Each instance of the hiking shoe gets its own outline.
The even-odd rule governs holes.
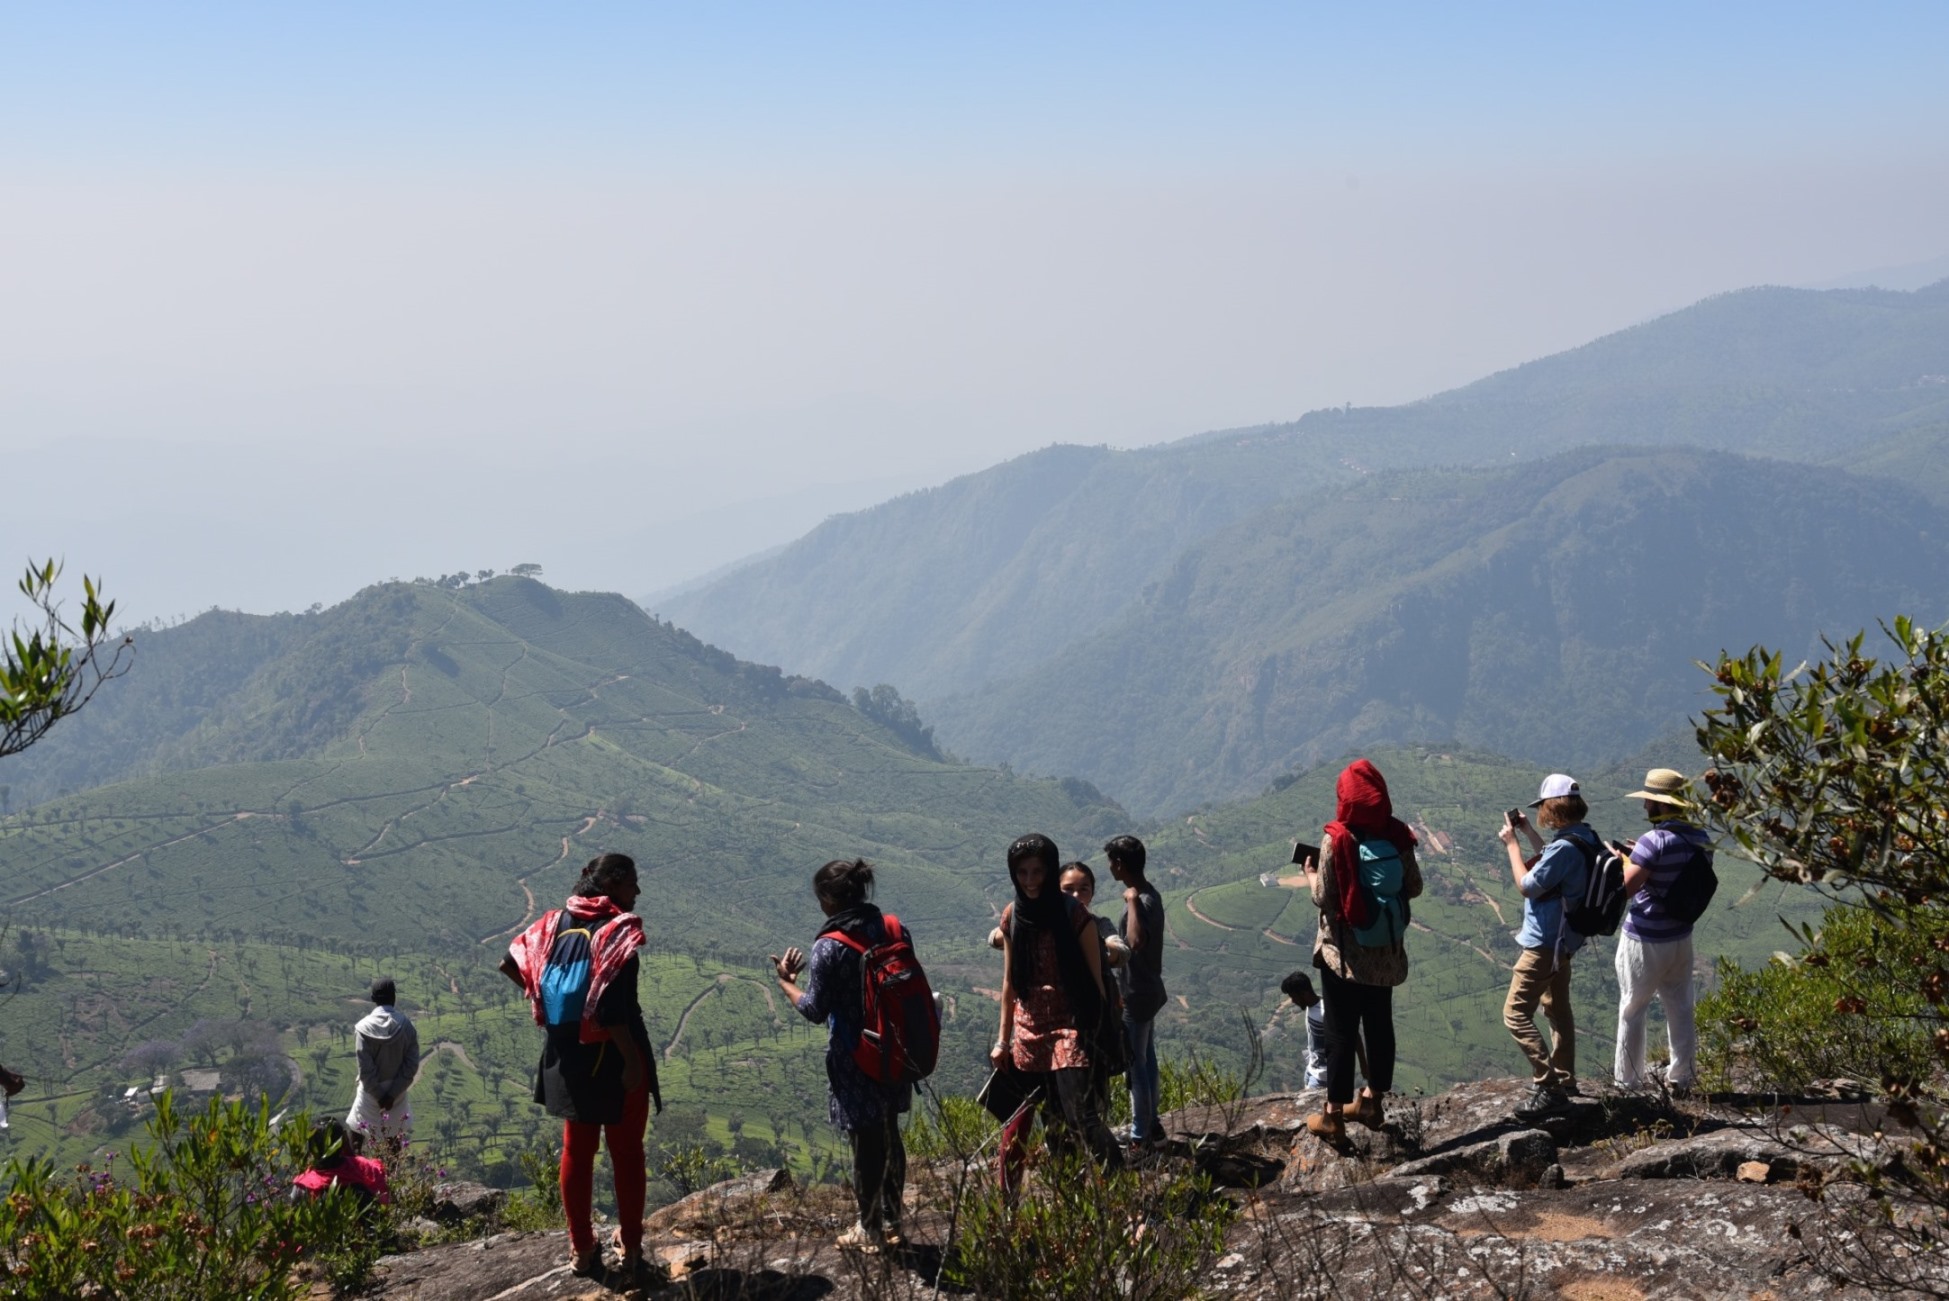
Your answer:
[[[903,1247],[907,1244],[907,1240],[899,1222],[889,1224],[883,1228],[880,1239],[882,1244],[889,1247]]]
[[[1343,1113],[1344,1118],[1376,1131],[1382,1129],[1385,1119],[1384,1106],[1378,1097],[1364,1094],[1357,1098],[1353,1108]]]
[[[1568,1098],[1562,1089],[1546,1084],[1533,1085],[1523,1102],[1515,1108],[1515,1115],[1519,1118],[1539,1117],[1568,1106]]]
[[[1578,1083],[1574,1078],[1564,1080],[1559,1087],[1562,1092],[1569,1097],[1579,1097],[1583,1095]]]
[[[882,1238],[880,1234],[868,1228],[863,1223],[856,1223],[852,1228],[839,1235],[835,1245],[844,1250],[855,1250],[867,1255],[879,1253],[882,1243]]]
[[[605,1285],[615,1290],[639,1290],[665,1287],[669,1281],[666,1270],[659,1264],[653,1265],[639,1254],[634,1256],[624,1255],[604,1278]]]
[[[1308,1114],[1305,1123],[1307,1130],[1317,1137],[1330,1142],[1339,1142],[1345,1138],[1345,1127],[1341,1114],[1325,1112]]]
[[[600,1277],[605,1274],[606,1268],[601,1250],[598,1248],[585,1254],[572,1254],[569,1265],[571,1275],[576,1277],[591,1278]]]

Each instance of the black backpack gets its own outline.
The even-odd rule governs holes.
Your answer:
[[[1718,886],[1711,849],[1692,845],[1692,858],[1680,871],[1673,883],[1659,898],[1668,916],[1674,921],[1688,926],[1697,922],[1706,912]]]
[[[1587,937],[1615,935],[1628,902],[1624,886],[1624,863],[1622,858],[1606,844],[1594,846],[1577,837],[1559,833],[1557,839],[1570,839],[1584,855],[1587,869],[1585,887],[1581,895],[1564,897],[1564,924],[1578,934]]]

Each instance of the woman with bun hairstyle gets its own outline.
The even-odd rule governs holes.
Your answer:
[[[911,1108],[912,1085],[883,1083],[867,1076],[854,1056],[864,1023],[862,953],[834,936],[840,933],[869,949],[889,939],[887,920],[870,900],[875,870],[859,859],[829,861],[813,875],[813,892],[827,923],[809,952],[809,971],[802,989],[795,978],[808,967],[808,955],[795,946],[770,957],[780,989],[807,1020],[827,1023],[829,1034],[826,1062],[829,1085],[829,1120],[848,1137],[853,1157],[853,1183],[858,1213],[856,1224],[838,1238],[838,1245],[868,1253],[905,1242],[902,1233],[906,1160],[899,1117]]]
[[[1106,1168],[1120,1169],[1123,1157],[1097,1103],[1092,1056],[1106,1011],[1105,956],[1093,913],[1059,889],[1060,852],[1048,836],[1032,833],[1013,841],[1006,856],[1015,896],[1002,915],[1004,961],[998,1039],[991,1052],[991,1065],[1021,1073],[1025,1090],[1040,1088],[1042,1116],[1052,1151],[1065,1151],[1079,1138]]]
[[[1321,1112],[1307,1116],[1307,1129],[1324,1140],[1341,1140],[1346,1119],[1379,1130],[1384,1120],[1383,1096],[1391,1089],[1396,1053],[1391,992],[1407,978],[1408,961],[1404,943],[1408,901],[1422,894],[1423,883],[1414,852],[1416,837],[1394,814],[1384,778],[1371,762],[1363,758],[1349,765],[1338,777],[1336,819],[1324,826],[1318,859],[1308,858],[1303,867],[1321,918],[1314,949],[1314,966],[1321,971],[1328,1045],[1327,1099]],[[1355,1106],[1354,1079],[1357,1051],[1365,1043],[1367,1079]]]

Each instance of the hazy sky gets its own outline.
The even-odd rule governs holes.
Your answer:
[[[0,450],[8,467],[0,557],[55,551],[107,580],[138,619],[222,605],[268,610],[338,600],[372,579],[538,561],[553,581],[644,593],[793,535],[821,517],[1062,439],[1130,446],[1337,405],[1406,401],[1744,284],[1818,282],[1949,253],[1949,5],[1650,5],[1177,5],[82,5],[0,5]]]

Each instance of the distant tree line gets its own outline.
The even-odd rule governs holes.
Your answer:
[[[413,580],[414,584],[433,586],[453,590],[465,587],[476,582],[484,583],[495,577],[497,570],[486,568],[470,571],[463,567],[450,574],[442,573],[437,578],[417,577]],[[510,567],[507,573],[512,576],[526,578],[539,578],[544,570],[540,563],[526,562]]]
[[[937,760],[945,758],[934,741],[934,729],[922,722],[916,705],[902,696],[893,685],[881,683],[870,690],[856,687],[851,701],[858,712],[893,732],[918,753]]]

